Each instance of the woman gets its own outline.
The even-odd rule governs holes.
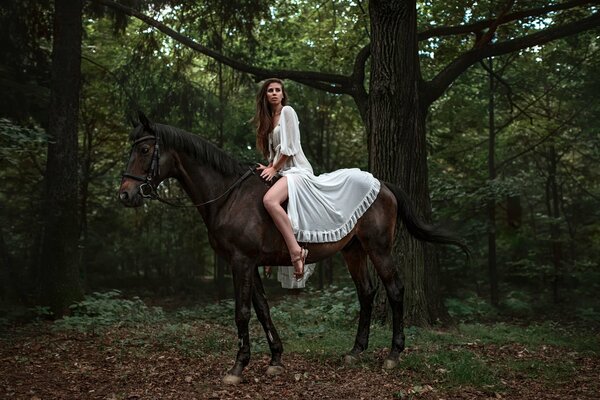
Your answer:
[[[294,269],[294,274],[297,279],[302,278],[308,250],[300,246],[298,242],[311,243],[333,242],[342,239],[354,226],[356,222],[374,201],[379,191],[380,183],[369,173],[354,169],[346,169],[316,176],[301,147],[298,117],[293,108],[287,105],[287,96],[282,80],[273,78],[264,81],[257,95],[256,102],[256,112],[254,120],[257,128],[257,148],[270,161],[268,166],[260,164],[258,168],[263,179],[271,182],[276,175],[281,176],[267,192],[263,199],[264,205],[285,240]],[[281,205],[288,199],[287,213]]]

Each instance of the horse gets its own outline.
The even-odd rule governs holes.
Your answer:
[[[266,374],[275,375],[285,372],[281,358],[284,347],[273,323],[258,267],[264,265],[292,265],[284,240],[263,205],[263,198],[269,187],[251,167],[245,166],[205,139],[171,126],[152,122],[140,112],[139,121],[129,135],[132,142],[129,160],[119,188],[119,199],[126,207],[140,207],[145,199],[158,198],[156,188],[166,178],[176,178],[197,209],[207,227],[210,246],[231,265],[235,296],[235,323],[237,327],[238,349],[234,364],[222,380],[227,384],[241,383],[243,371],[250,361],[249,319],[251,303],[266,335],[271,354],[271,358]],[[305,244],[309,250],[307,263],[313,263],[341,252],[356,288],[360,306],[358,327],[353,347],[345,356],[345,362],[352,363],[367,349],[373,302],[376,290],[368,274],[367,261],[368,256],[384,286],[392,312],[392,343],[383,365],[387,370],[395,367],[405,346],[403,319],[403,303],[404,289],[392,256],[392,248],[400,220],[411,235],[422,241],[459,246],[468,255],[469,249],[462,241],[441,229],[427,224],[418,218],[408,196],[398,186],[381,181],[381,188],[375,200],[348,234],[338,242]]]

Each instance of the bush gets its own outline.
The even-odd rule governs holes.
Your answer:
[[[529,316],[533,312],[532,301],[530,296],[526,293],[522,291],[516,291],[516,290],[508,293],[503,301],[501,301],[500,305],[508,314],[516,316],[525,317]]]
[[[472,293],[471,295],[463,299],[453,298],[448,298],[444,301],[449,313],[453,318],[457,318],[462,321],[471,321],[483,317],[489,316],[493,314],[494,310],[488,302]]]
[[[142,324],[153,323],[160,321],[164,319],[164,314],[162,309],[158,307],[147,307],[139,297],[135,297],[131,300],[120,298],[121,292],[117,290],[112,290],[104,293],[97,292],[85,297],[83,301],[74,304],[70,306],[72,314],[61,319],[55,322],[54,328],[60,330],[95,331],[104,328],[115,326],[137,326]]]

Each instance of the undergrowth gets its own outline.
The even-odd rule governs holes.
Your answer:
[[[104,293],[95,292],[85,297],[85,299],[70,306],[71,314],[55,322],[54,329],[61,330],[74,330],[84,332],[94,332],[116,326],[124,326],[133,327],[148,324],[153,324],[164,320],[165,316],[163,310],[159,307],[148,307],[138,296],[131,299],[122,298],[121,292],[117,290],[112,290]]]
[[[476,387],[493,393],[503,387],[503,382],[514,373],[525,375],[531,378],[555,383],[569,379],[577,373],[577,366],[563,362],[550,362],[534,359],[516,359],[507,349],[535,354],[551,347],[560,349],[554,353],[579,352],[583,355],[596,356],[600,353],[600,346],[595,334],[566,329],[555,323],[547,322],[523,327],[504,323],[487,324],[475,323],[462,323],[451,329],[438,330],[409,327],[405,329],[407,349],[401,358],[398,368],[390,373],[400,379],[410,373],[418,384],[427,385],[431,383],[449,388]],[[133,348],[143,354],[157,349],[177,352],[187,357],[199,358],[211,354],[234,356],[236,348],[236,338],[234,318],[234,304],[232,300],[189,308],[167,313],[160,308],[146,306],[140,298],[126,299],[117,290],[104,293],[94,293],[81,302],[72,306],[72,315],[54,323],[54,329],[101,333],[110,329],[126,330],[116,341],[118,345],[129,350]],[[341,356],[352,347],[357,324],[359,307],[354,288],[332,288],[326,290],[305,292],[298,295],[290,295],[271,305],[271,315],[287,352],[301,353],[305,358],[336,360],[342,365]],[[391,327],[372,324],[369,346],[356,368],[380,368],[380,364],[391,339]],[[270,354],[268,344],[261,326],[254,315],[250,327],[253,354]],[[481,309],[481,304],[473,303],[461,311],[469,313]]]

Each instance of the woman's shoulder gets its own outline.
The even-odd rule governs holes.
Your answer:
[[[294,117],[297,118],[296,110],[293,109],[292,106],[283,106],[283,108],[281,110],[281,115],[282,115],[286,118]]]

